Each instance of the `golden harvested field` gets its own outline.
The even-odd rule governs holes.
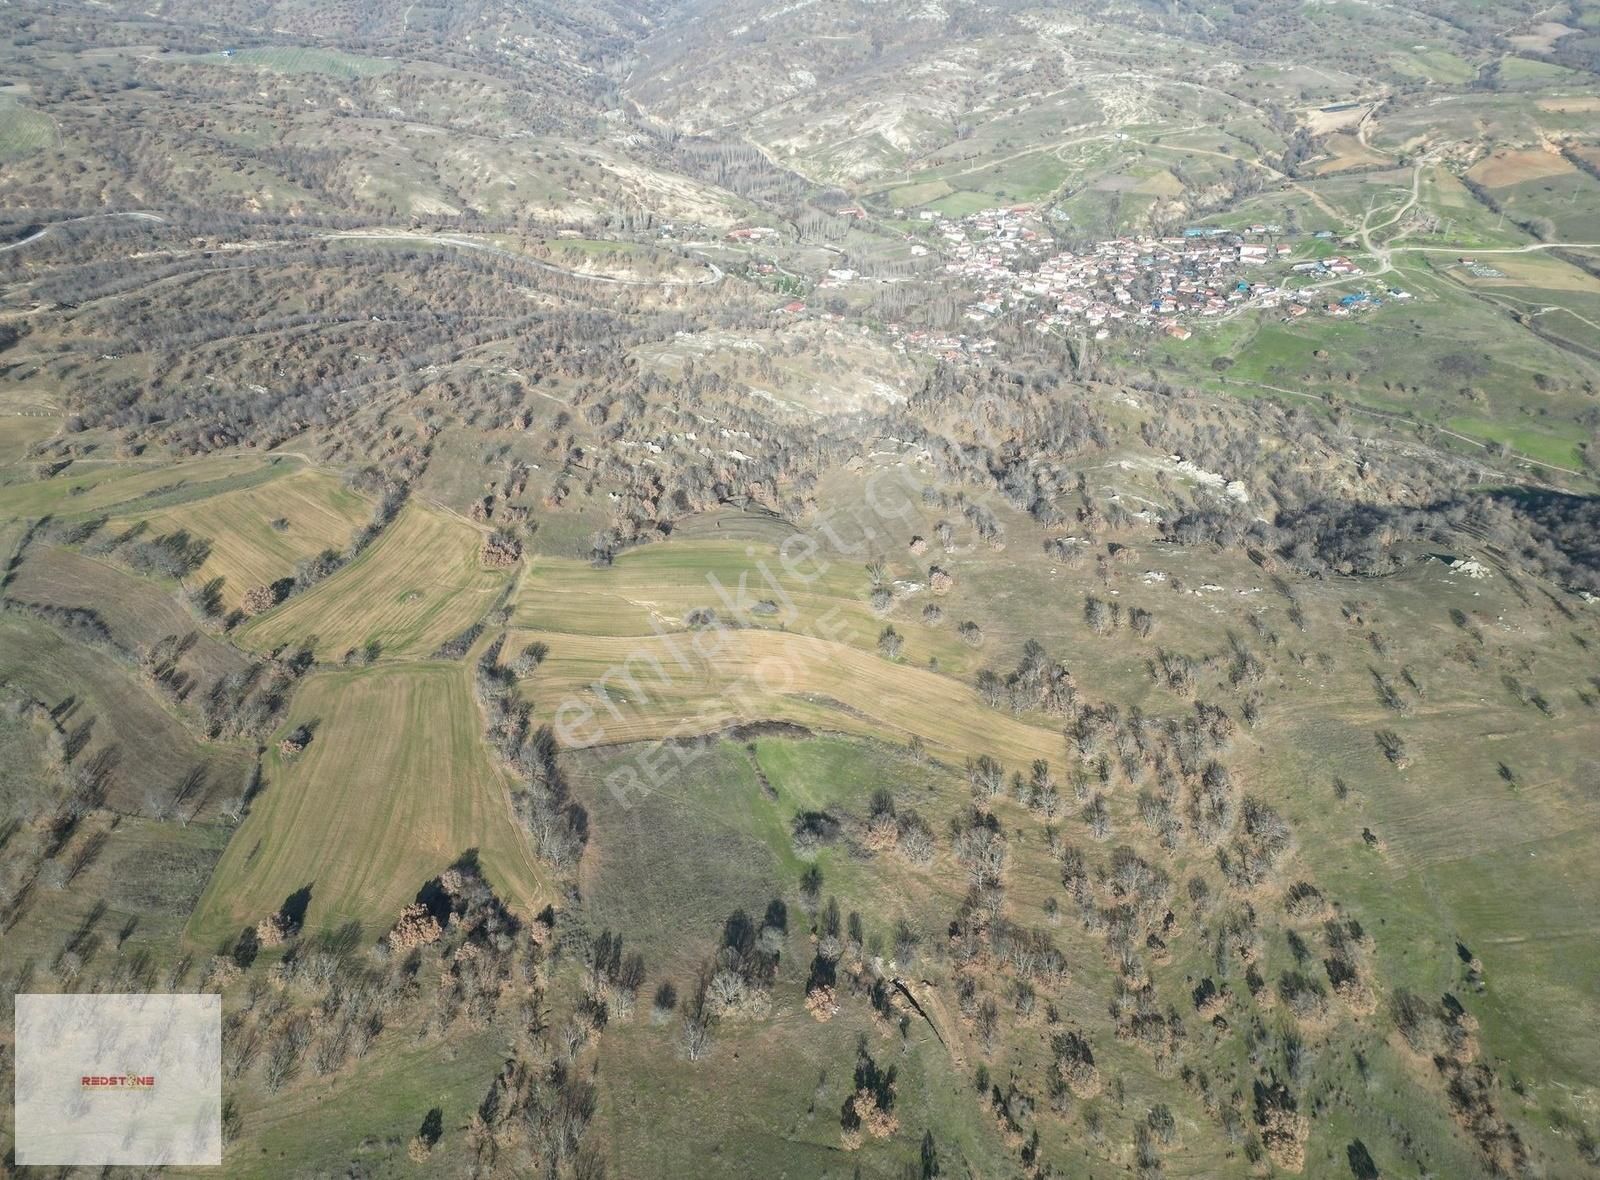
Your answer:
[[[1385,163],[1385,158],[1367,147],[1354,135],[1340,132],[1329,136],[1325,143],[1334,157],[1319,165],[1316,170],[1319,175],[1335,173],[1349,169]]]
[[[931,752],[959,764],[982,753],[1004,753],[1011,762],[1063,759],[1062,735],[985,706],[969,686],[933,672],[813,636],[769,631],[718,629],[657,637],[576,637],[522,632],[510,637],[509,652],[535,639],[549,644],[550,654],[522,689],[541,717],[553,719],[564,742],[584,747],[714,732],[736,723],[766,720],[792,721],[812,728],[875,737],[901,746],[919,736]]]
[[[1541,98],[1536,100],[1536,104],[1540,109],[1560,113],[1577,113],[1600,112],[1600,96],[1568,96]],[[1579,148],[1580,153],[1594,150]]]
[[[1164,169],[1140,181],[1134,191],[1170,199],[1182,196],[1185,186],[1169,171]]]
[[[605,636],[644,636],[683,628],[689,611],[709,607],[728,625],[776,629],[782,627],[830,638],[871,653],[884,626],[892,624],[905,638],[904,662],[924,665],[935,658],[943,671],[958,675],[978,667],[978,655],[956,637],[962,590],[936,598],[926,586],[928,565],[941,560],[936,546],[920,559],[903,552],[888,563],[886,585],[894,588],[896,603],[882,616],[870,604],[871,583],[861,560],[829,557],[825,569],[808,560],[793,567],[810,582],[786,573],[779,546],[768,542],[721,541],[703,534],[704,539],[678,539],[626,553],[605,571],[576,560],[537,557],[519,592],[514,619],[517,626],[531,630]],[[921,611],[927,602],[936,600],[947,615],[939,628],[922,624]],[[764,600],[772,604],[773,614],[754,614],[751,609]]]
[[[288,643],[311,642],[320,658],[336,659],[351,648],[376,640],[384,656],[421,658],[483,616],[507,582],[507,575],[485,569],[479,561],[480,536],[470,525],[418,504],[408,504],[371,547],[338,573],[240,628],[239,641],[256,650],[269,650]]]
[[[1535,149],[1497,152],[1478,162],[1467,173],[1468,178],[1489,188],[1497,188],[1552,176],[1565,175],[1574,171],[1573,165],[1555,152]]]
[[[263,765],[266,785],[223,855],[189,926],[189,937],[205,948],[276,911],[286,898],[304,886],[312,889],[307,924],[321,929],[359,920],[373,932],[388,926],[423,884],[473,848],[499,894],[529,914],[545,896],[539,869],[512,814],[506,782],[491,766],[480,738],[481,721],[465,666],[426,665],[333,672],[312,677],[297,693],[287,729],[300,724],[315,725],[311,745],[290,759],[271,749]]]
[[[131,513],[118,524],[146,521],[157,534],[185,530],[210,542],[210,555],[194,577],[201,581],[223,577],[223,598],[228,607],[237,607],[247,589],[293,575],[296,562],[326,549],[342,550],[370,514],[370,502],[329,474],[306,468],[263,485],[243,489],[147,514]],[[285,522],[282,530],[272,526],[277,519]]]

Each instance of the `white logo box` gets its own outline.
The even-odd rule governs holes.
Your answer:
[[[221,1165],[221,1001],[216,994],[32,994],[15,997],[15,1157],[17,1165]]]

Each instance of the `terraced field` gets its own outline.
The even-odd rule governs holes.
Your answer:
[[[203,682],[240,669],[247,663],[245,657],[224,641],[204,631],[176,597],[151,580],[136,576],[106,562],[63,547],[38,544],[31,546],[6,591],[20,600],[93,610],[110,631],[118,647],[135,654],[170,636],[193,637],[183,658],[184,669],[198,672]]]
[[[926,565],[938,557],[914,558],[901,554],[887,564],[884,584],[896,601],[888,614],[874,612],[870,601],[871,583],[861,560],[832,558],[794,562],[791,576],[780,545],[764,540],[723,540],[703,535],[627,553],[602,573],[583,561],[537,558],[519,593],[514,623],[529,630],[600,636],[648,636],[682,628],[690,611],[711,610],[728,625],[777,630],[788,628],[826,635],[864,651],[872,651],[885,624],[892,623],[906,635],[905,662],[926,665],[931,658],[944,670],[960,672],[974,662],[973,652],[957,638],[953,619],[937,630],[917,622],[923,604],[935,600],[927,585]]]
[[[376,641],[385,657],[424,657],[484,614],[507,583],[507,576],[483,568],[478,561],[479,537],[473,527],[415,503],[406,507],[379,540],[345,569],[241,629],[239,641],[252,648],[266,651],[288,643],[311,643],[319,657],[336,659],[346,650]]]
[[[269,467],[278,467],[260,456],[235,454],[173,463],[144,464],[122,463],[75,463],[51,478],[21,481],[0,486],[0,518],[57,515],[80,517],[116,510],[134,511],[138,500],[153,501],[142,507],[153,508],[178,500],[219,493],[234,485],[262,478]]]
[[[326,549],[343,549],[371,511],[367,498],[346,488],[335,476],[305,468],[272,481],[270,485],[251,487],[149,513],[131,513],[117,523],[146,522],[158,534],[184,530],[209,542],[211,554],[194,576],[200,581],[222,577],[225,605],[235,607],[249,589],[293,574],[296,562]]]
[[[287,728],[305,724],[315,729],[310,746],[291,758],[271,749],[264,762],[265,787],[229,845],[190,922],[188,935],[197,946],[210,947],[276,910],[292,894],[306,886],[312,890],[306,924],[324,930],[357,920],[374,932],[391,922],[424,883],[469,851],[475,849],[497,891],[528,913],[545,894],[540,871],[512,815],[505,781],[492,768],[480,737],[480,719],[464,666],[430,665],[327,673],[312,677],[297,693]]]

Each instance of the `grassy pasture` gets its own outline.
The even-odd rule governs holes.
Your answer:
[[[1486,963],[1487,993],[1461,993],[1483,1022],[1486,1044],[1528,1087],[1526,1118],[1566,1100],[1573,1082],[1592,1099],[1599,1042],[1592,1022],[1577,1016],[1594,1003],[1576,947],[1594,941],[1599,898],[1593,876],[1579,867],[1600,830],[1592,740],[1593,712],[1576,697],[1589,661],[1562,634],[1569,627],[1532,592],[1525,607],[1498,574],[1482,582],[1455,575],[1439,563],[1423,562],[1374,590],[1331,586],[1308,589],[1302,599],[1312,644],[1335,657],[1329,671],[1295,679],[1262,736],[1256,776],[1281,790],[1304,857],[1328,889],[1372,919],[1384,971],[1390,983],[1435,993],[1462,988],[1457,939]],[[1370,668],[1406,664],[1427,691],[1411,716],[1398,718],[1378,705],[1364,677]],[[1361,593],[1371,622],[1395,647],[1382,658],[1337,613],[1354,589]],[[1466,670],[1454,653],[1472,642],[1449,619],[1450,608],[1460,609],[1486,631],[1483,670]],[[1500,668],[1510,668],[1550,696],[1555,715],[1516,704],[1498,680]],[[1414,765],[1402,772],[1386,764],[1373,743],[1373,730],[1391,726],[1406,740]],[[1330,784],[1336,775],[1352,788],[1348,801],[1336,803]],[[1364,826],[1376,833],[1381,846],[1369,849],[1360,837]]]
[[[934,180],[925,182],[901,185],[886,191],[890,201],[896,209],[911,209],[949,195],[954,191],[948,182],[941,180]]]
[[[7,931],[8,953],[46,963],[59,951],[65,933],[81,928],[93,931],[81,949],[91,968],[117,956],[130,957],[149,953],[162,968],[176,963],[182,953],[182,930],[232,832],[225,824],[160,822],[140,816],[124,816],[106,832],[102,850],[64,890],[36,893],[18,922]]]
[[[1495,196],[1510,216],[1522,219],[1547,217],[1555,226],[1559,240],[1586,242],[1600,241],[1600,182],[1575,168],[1570,168],[1567,172],[1549,175],[1496,189]]]
[[[185,670],[197,671],[204,682],[243,667],[246,661],[233,647],[198,629],[196,619],[176,599],[152,582],[75,551],[39,543],[30,547],[7,592],[21,600],[94,610],[106,624],[118,644],[133,652],[150,646],[169,636],[196,636],[183,661]]]
[[[602,783],[636,753],[633,748],[591,752],[574,758],[574,786],[591,811],[596,837],[582,886],[597,925],[619,931],[644,954],[652,980],[667,979],[684,991],[731,913],[740,909],[757,919],[772,898],[786,901],[790,924],[769,1020],[721,1026],[709,1065],[719,1081],[691,1111],[658,1096],[703,1083],[676,1050],[677,1022],[655,1027],[640,1017],[609,1030],[602,1044],[602,1117],[619,1175],[639,1177],[666,1174],[739,1176],[765,1173],[776,1159],[807,1162],[827,1175],[838,1160],[837,1112],[848,1090],[856,1036],[864,1031],[880,1060],[890,1051],[858,1003],[829,1024],[817,1025],[800,1009],[810,949],[807,918],[795,889],[803,863],[791,847],[790,824],[798,809],[862,815],[874,786],[896,785],[901,806],[918,806],[937,825],[930,799],[966,795],[951,776],[870,743],[832,739],[759,739],[749,749],[731,742],[713,743],[690,772],[625,807]],[[946,1153],[996,1162],[1000,1147],[992,1125],[966,1096],[966,1073],[920,1021],[891,1055],[900,1075],[902,1134],[888,1144],[867,1146],[857,1158],[870,1175],[882,1172],[931,1125]],[[893,958],[892,923],[904,916],[921,929],[935,929],[960,889],[948,866],[916,871],[889,855],[864,861],[843,847],[827,847],[817,855],[828,894],[864,918],[868,943]],[[767,795],[757,777],[757,765],[774,795]]]
[[[202,745],[137,681],[135,672],[109,652],[72,644],[44,623],[14,613],[0,614],[0,678],[14,682],[51,707],[65,706],[59,720],[69,735],[81,732],[86,740],[85,757],[106,749],[115,758],[106,804],[121,811],[139,811],[147,789],[168,793],[197,767],[205,767],[204,799],[200,816],[212,814],[225,798],[243,789],[250,761],[243,751],[224,746]]]
[[[240,642],[257,650],[269,650],[288,643],[311,642],[320,658],[337,658],[347,650],[376,640],[386,657],[424,657],[485,613],[507,581],[504,575],[484,569],[478,561],[479,537],[473,527],[418,504],[408,505],[370,548],[334,576],[239,629]]]
[[[883,1040],[883,1028],[859,1009],[819,1026],[801,1007],[806,964],[803,940],[790,938],[794,946],[781,971],[772,1017],[755,1025],[728,1028],[706,1062],[690,1064],[676,1050],[676,1021],[659,1028],[639,1019],[609,1031],[601,1046],[602,1099],[596,1126],[612,1146],[615,1174],[630,1180],[670,1175],[729,1178],[776,1175],[892,1177],[913,1163],[923,1131],[931,1129],[939,1141],[942,1160],[954,1158],[972,1167],[974,1175],[1004,1175],[1007,1161],[996,1125],[972,1099],[970,1079],[921,1021],[909,1029],[906,1039]],[[838,1111],[852,1089],[857,1040],[862,1036],[880,1065],[896,1068],[900,1131],[889,1141],[871,1141],[848,1155],[840,1147]],[[694,1102],[675,1101],[665,1096],[695,1094]],[[715,1085],[706,1085],[706,1071],[716,1070]]]
[[[46,416],[36,410],[30,413],[13,410],[8,406],[0,410],[0,466],[18,462],[24,458],[32,446],[52,436],[58,427],[58,420],[52,416]]]
[[[0,825],[29,819],[50,797],[55,780],[44,726],[28,718],[11,716],[9,711],[0,711]],[[8,691],[7,698],[15,694]]]
[[[1475,77],[1476,71],[1472,65],[1455,54],[1443,48],[1425,47],[1397,51],[1390,57],[1396,71],[1436,82],[1448,84],[1463,84]]]
[[[228,1175],[272,1180],[294,1172],[297,1163],[308,1159],[357,1160],[374,1175],[449,1175],[467,1152],[461,1131],[470,1121],[505,1056],[506,1029],[481,1028],[443,1043],[436,1038],[419,1038],[410,1028],[393,1028],[383,1035],[358,1067],[320,1078],[305,1070],[300,1082],[272,1096],[250,1087],[239,1092],[240,1141],[225,1158]],[[407,1163],[393,1145],[406,1143],[416,1132],[426,1112],[436,1106],[442,1111],[445,1133],[431,1161],[421,1166]],[[405,1173],[392,1168],[398,1159]]]
[[[391,923],[423,883],[474,848],[498,893],[527,914],[543,896],[541,873],[511,813],[506,783],[490,764],[479,735],[481,719],[469,685],[469,671],[462,666],[422,665],[320,674],[308,680],[296,694],[287,725],[314,724],[314,741],[293,759],[270,749],[264,763],[265,785],[220,862],[187,930],[192,943],[206,949],[272,912],[298,888],[312,887],[307,926],[325,929],[358,920],[374,934]]]
[[[1508,55],[1500,60],[1500,78],[1511,83],[1527,83],[1535,86],[1547,84],[1552,85],[1562,85],[1587,81],[1581,73],[1553,63],[1534,60],[1524,57]]]
[[[958,190],[932,201],[926,203],[926,207],[942,214],[947,217],[957,219],[983,210],[992,208],[1003,202],[997,200],[995,196],[986,193]]]
[[[1334,396],[1384,412],[1413,414],[1420,420],[1444,425],[1454,418],[1469,417],[1497,424],[1501,432],[1526,432],[1527,438],[1517,449],[1546,461],[1573,467],[1572,447],[1586,436],[1584,399],[1576,391],[1593,378],[1593,366],[1530,331],[1507,332],[1507,308],[1530,311],[1582,297],[1500,287],[1466,286],[1465,272],[1448,256],[1395,251],[1400,272],[1376,283],[1360,280],[1334,291],[1366,287],[1382,295],[1381,284],[1394,283],[1416,296],[1404,304],[1392,301],[1359,319],[1336,319],[1315,314],[1288,326],[1268,317],[1221,325],[1212,350],[1157,342],[1151,351],[1170,357],[1173,365],[1205,381],[1202,366],[1217,354],[1234,356],[1228,379]],[[1545,316],[1540,326],[1574,331],[1582,325],[1555,314]],[[1442,380],[1418,381],[1417,374],[1424,370],[1444,375]],[[1537,374],[1557,379],[1547,390],[1536,385]],[[1477,436],[1511,441],[1511,433]]]
[[[174,500],[218,494],[242,483],[272,478],[289,469],[252,455],[226,455],[187,461],[154,463],[76,462],[51,478],[0,484],[0,517],[36,517],[48,515],[82,517],[117,509],[153,508]]]
[[[292,575],[296,562],[328,548],[343,549],[371,512],[368,499],[344,487],[333,475],[305,468],[273,481],[270,485],[247,488],[145,514],[135,512],[115,522],[118,527],[144,520],[157,535],[184,530],[211,543],[210,556],[193,577],[202,582],[217,577],[224,578],[223,597],[229,607],[237,606],[247,589]],[[270,522],[281,519],[288,523],[281,531]]]
[[[1600,827],[1585,736],[1592,714],[1576,700],[1584,661],[1560,636],[1561,620],[1536,597],[1521,606],[1502,580],[1473,581],[1427,560],[1382,583],[1342,579],[1296,586],[1309,624],[1291,643],[1332,657],[1324,666],[1274,658],[1266,725],[1238,740],[1231,759],[1249,783],[1293,824],[1306,873],[1371,931],[1382,989],[1408,985],[1425,995],[1455,992],[1483,1022],[1486,1054],[1526,1090],[1502,1095],[1507,1116],[1525,1127],[1590,1101],[1595,1045],[1573,1022],[1587,1008],[1582,957],[1572,949],[1593,940],[1594,886],[1578,866]],[[756,907],[776,884],[798,918],[794,882],[801,864],[788,839],[793,813],[811,807],[858,816],[873,785],[896,783],[900,807],[917,806],[938,829],[967,795],[958,775],[898,759],[889,748],[850,740],[759,738],[748,748],[718,742],[662,786],[616,798],[607,778],[639,759],[632,747],[573,754],[575,788],[591,812],[595,836],[583,883],[598,921],[624,931],[680,987],[730,909]],[[1387,1170],[1421,1157],[1442,1174],[1477,1174],[1475,1152],[1441,1110],[1415,1110],[1407,1121],[1414,1157],[1401,1155],[1385,1122],[1436,1077],[1390,1045],[1383,1016],[1360,1018],[1316,1046],[1319,1093],[1339,1094],[1313,1125],[1307,1173],[1339,1176],[1346,1143],[1361,1136]],[[644,1153],[687,1136],[649,1095],[689,1083],[674,1051],[674,1029],[635,1026],[607,1038],[607,1109],[622,1174],[644,1174]],[[818,1151],[834,1132],[821,1098],[808,1107],[803,1088],[752,1075],[741,1084],[742,1103],[707,1107],[721,1149],[702,1169],[747,1171],[758,1153]],[[924,879],[889,857],[855,858],[839,847],[820,852],[826,892],[866,916],[869,941],[900,915],[919,923],[950,908],[934,881],[960,882],[953,864]],[[791,1046],[797,992],[785,961],[770,1022],[722,1029],[714,1054],[725,1069],[780,1051],[824,1074],[816,1046],[836,1025]],[[1286,637],[1293,633],[1280,599],[1185,598],[1153,603],[1186,651],[1222,626],[1248,636],[1240,616],[1255,612]],[[1033,922],[1056,884],[1049,861],[1014,805],[1000,804],[1005,823],[1018,826],[1008,892],[1016,919]],[[1056,1002],[1072,1021],[1093,1026],[1110,982],[1100,959],[1063,927],[1075,975]],[[1133,1111],[1147,1093],[1173,1103],[1180,1120],[1205,1118],[1150,1076],[1149,1061],[1100,1032],[1095,1053],[1125,1082]],[[1428,690],[1413,716],[1397,718],[1374,699],[1370,668],[1405,664]],[[1552,721],[1530,707],[1508,716],[1493,665],[1521,667],[1532,658],[1531,675],[1559,707]],[[1456,605],[1488,627],[1491,668],[1465,674],[1451,651],[1463,640],[1447,613]],[[1157,972],[1164,996],[1213,971],[1204,940],[1176,945],[1177,960]],[[1248,1069],[1240,1044],[1199,1025],[1190,1034],[1215,1070]],[[1384,763],[1371,735],[1386,724],[1404,730],[1417,764],[1402,773]],[[1037,1078],[1037,1049],[1024,1025],[1003,1056],[1008,1069]],[[1489,992],[1463,990],[1457,938],[1487,963]],[[1144,840],[1130,797],[1113,797],[1118,840]],[[1135,662],[1124,639],[1109,652],[1074,651],[1075,668]],[[1293,966],[1281,938],[1268,940],[1260,967],[1267,979]],[[1079,672],[1091,697],[1129,700],[1122,686]],[[1185,1156],[1195,1175],[1225,1174],[1239,1161]],[[1230,691],[1215,668],[1204,676],[1199,696],[1227,702]],[[1146,706],[1161,715],[1183,706],[1162,692]],[[1205,567],[1185,576],[1238,582],[1240,576]],[[1512,788],[1493,769],[1501,757],[1517,770]],[[1368,620],[1356,629],[1341,613],[1354,602]],[[1335,802],[1332,776],[1348,781],[1351,798]],[[1070,808],[1061,829],[1073,841],[1082,835]],[[1384,634],[1391,648],[1376,655],[1367,629]],[[1383,843],[1373,850],[1360,837],[1369,824]],[[1358,1074],[1349,1051],[1358,1046],[1367,1063]],[[917,965],[941,989],[937,965]],[[671,768],[672,749],[649,756]]]
[[[686,765],[641,745],[589,751],[573,756],[574,788],[590,811],[596,834],[593,854],[584,859],[583,884],[598,923],[633,932],[652,963],[674,972],[689,972],[708,949],[704,943],[734,909],[761,907],[772,897],[791,897],[807,860],[794,851],[790,828],[796,813],[809,809],[864,819],[873,789],[888,787],[901,807],[916,808],[937,828],[968,791],[951,770],[916,761],[881,743],[841,737],[764,737],[745,744],[718,740],[697,748]],[[916,869],[889,855],[866,860],[842,843],[823,847],[814,858],[843,907],[862,910],[869,938],[878,937],[892,951],[892,926],[899,917],[933,924],[960,897],[961,881],[951,865]],[[610,790],[642,756],[676,772],[662,775],[661,785],[641,792]]]
[[[1423,207],[1440,219],[1440,233],[1431,237],[1418,237],[1418,241],[1470,248],[1474,246],[1515,246],[1527,240],[1522,231],[1484,205],[1459,179],[1444,168],[1425,168],[1417,193]]]
[[[14,160],[30,155],[54,144],[56,137],[55,125],[48,115],[21,105],[13,97],[0,95],[0,160]]]

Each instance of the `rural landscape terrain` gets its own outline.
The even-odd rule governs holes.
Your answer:
[[[1512,0],[1069,0],[214,0],[12,2],[0,16],[0,1073],[12,1074],[15,996],[41,992],[221,994],[224,1175],[231,1177],[1431,1178],[1600,1176],[1600,2]],[[60,1168],[20,1173],[141,1176],[157,1169]],[[10,1107],[0,1112],[6,1174],[17,1165]]]

